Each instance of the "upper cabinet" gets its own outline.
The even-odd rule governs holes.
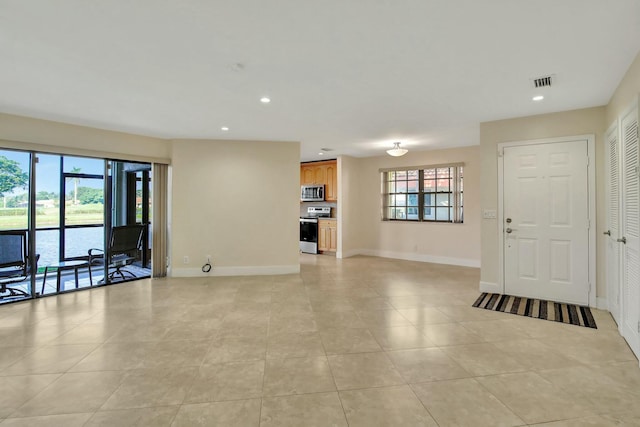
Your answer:
[[[328,164],[326,168],[325,200],[330,201],[337,201],[337,191],[338,187],[337,180],[337,162],[333,162],[332,164]]]
[[[337,201],[337,161],[335,160],[330,161],[306,163],[302,163],[301,166],[300,181],[301,185],[319,185],[321,184],[325,186],[325,201]]]
[[[301,165],[301,185],[310,185],[314,184],[315,178],[314,170],[311,166]]]

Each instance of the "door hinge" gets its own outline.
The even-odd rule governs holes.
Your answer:
[[[504,153],[503,148],[499,148],[498,151],[498,157],[503,157]]]
[[[587,156],[587,162],[586,163],[588,167],[590,164],[590,158],[591,157]]]

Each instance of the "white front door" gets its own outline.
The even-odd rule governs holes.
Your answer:
[[[637,107],[624,116],[621,121],[621,135],[623,155],[622,168],[622,249],[622,314],[622,334],[636,354],[640,356],[640,187],[639,172],[640,162],[638,128],[638,112]]]
[[[506,294],[587,305],[589,301],[589,223],[588,146],[585,140],[504,147],[503,172],[504,286]]]
[[[616,121],[606,133],[605,148],[605,173],[607,177],[607,184],[605,188],[607,229],[605,233],[606,237],[606,262],[607,304],[609,310],[617,324],[621,324],[620,289],[620,257],[621,249],[618,240],[621,236],[620,221],[620,145],[618,134],[618,127]]]

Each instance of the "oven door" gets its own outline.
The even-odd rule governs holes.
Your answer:
[[[318,220],[314,219],[300,218],[300,252],[310,253],[317,254],[318,229]]]

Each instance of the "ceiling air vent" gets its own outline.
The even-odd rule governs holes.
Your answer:
[[[555,80],[555,75],[547,75],[549,76],[544,76],[536,78],[531,79],[534,88],[548,87],[552,85],[552,84]]]

